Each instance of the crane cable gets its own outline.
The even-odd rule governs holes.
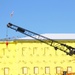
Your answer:
[[[8,47],[8,28],[6,28],[6,47]]]
[[[8,40],[9,42],[8,33],[8,27],[6,27],[6,45],[8,48]],[[14,13],[14,11],[12,11],[10,15],[10,22]]]

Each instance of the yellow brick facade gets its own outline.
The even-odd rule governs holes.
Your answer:
[[[19,40],[15,41],[9,41],[8,47],[7,47],[5,42],[0,42],[0,75],[62,75],[63,71],[65,71],[69,70],[69,72],[75,72],[75,57],[74,55],[72,56],[67,55],[63,52],[59,50],[55,51],[56,50],[52,47],[43,43],[33,40]],[[75,47],[75,41],[69,41],[65,40],[67,41],[58,41],[64,43],[65,43],[73,47]],[[75,75],[74,73],[73,75]]]

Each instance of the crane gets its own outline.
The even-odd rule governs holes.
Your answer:
[[[71,46],[61,43],[57,41],[44,36],[39,34],[26,29],[18,26],[11,23],[9,23],[8,22],[7,27],[19,32],[30,37],[34,38],[34,39],[44,43],[50,46],[54,47],[55,50],[59,50],[58,49],[66,53],[66,55],[71,55],[69,56],[75,55],[75,48],[74,48]],[[48,41],[43,41],[46,40]],[[36,38],[36,36],[37,36],[37,37]],[[39,38],[38,39],[38,37],[39,37]]]

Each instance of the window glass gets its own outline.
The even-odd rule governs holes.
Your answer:
[[[4,68],[4,74],[7,75],[9,74],[9,68]]]
[[[48,74],[50,73],[50,68],[49,67],[45,67],[45,73]]]
[[[56,73],[61,73],[61,67],[56,67]]]
[[[67,73],[72,73],[72,67],[67,67]]]
[[[27,71],[28,73],[27,67],[23,67],[23,74],[27,74]]]
[[[38,67],[34,67],[34,74],[38,74],[39,72],[39,71]]]

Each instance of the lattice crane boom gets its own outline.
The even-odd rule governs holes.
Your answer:
[[[25,35],[32,37],[33,38],[48,45],[49,45],[55,48],[56,51],[58,49],[66,53],[66,54],[71,56],[75,54],[75,48],[72,47],[68,45],[65,44],[63,44],[59,42],[26,29],[27,29],[19,27],[20,27],[11,23],[9,23],[7,25],[7,27],[12,29],[21,33]],[[44,41],[44,40],[47,40],[47,41]],[[48,42],[47,42],[48,41]]]

